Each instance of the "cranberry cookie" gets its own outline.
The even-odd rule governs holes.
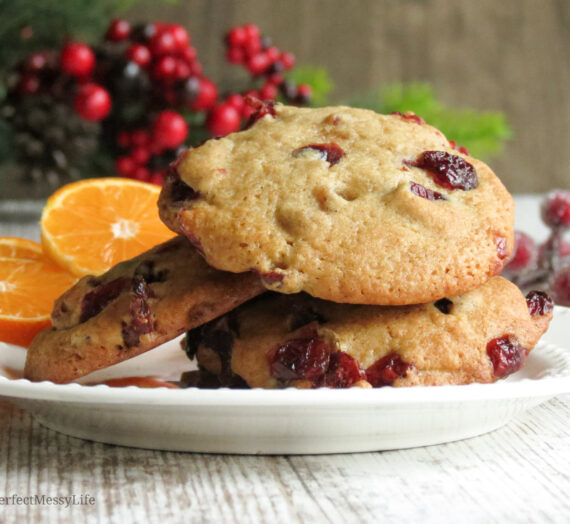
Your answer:
[[[368,110],[343,107],[308,109],[265,103],[252,118],[253,124],[247,129],[188,150],[172,170],[159,201],[161,218],[173,230],[188,237],[214,267],[231,272],[257,271],[268,289],[288,294],[304,291],[315,297],[354,304],[401,305],[426,302],[472,290],[502,270],[513,248],[513,199],[487,165],[453,149],[443,134],[412,114],[380,115]]]
[[[337,304],[316,299],[304,294],[286,296],[273,293],[259,297],[220,318],[189,332],[186,341],[186,350],[190,358],[196,358],[202,371],[216,378],[221,385],[233,386],[243,381],[250,387],[272,388],[293,387],[349,387],[355,385],[365,387],[489,383],[505,377],[521,368],[527,355],[547,328],[552,316],[553,302],[543,292],[532,292],[525,298],[514,284],[501,277],[494,277],[482,286],[464,295],[427,304],[396,307]]]
[[[94,371],[136,356],[157,346],[236,307],[265,290],[253,273],[237,274],[221,272],[210,267],[184,237],[177,237],[113,268],[101,276],[86,276],[56,301],[52,315],[52,327],[41,332],[34,340],[28,350],[24,376],[32,381],[49,380],[59,383],[65,383]]]

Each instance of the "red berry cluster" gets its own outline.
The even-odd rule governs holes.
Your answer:
[[[563,305],[570,306],[570,243],[564,235],[570,230],[570,191],[562,190],[555,190],[548,195],[542,204],[541,215],[545,224],[550,228],[551,232],[546,241],[541,244],[536,243],[532,237],[521,231],[515,231],[515,244],[513,257],[502,274],[525,290],[538,287],[545,289],[551,294],[556,303]]]
[[[160,184],[170,162],[176,158],[177,150],[189,142],[194,145],[209,137],[218,137],[237,131],[246,125],[255,109],[255,105],[245,101],[251,98],[268,101],[276,100],[280,94],[288,103],[305,104],[310,102],[311,91],[308,85],[296,85],[284,79],[283,73],[294,68],[295,60],[291,53],[280,51],[253,23],[233,28],[226,34],[227,58],[231,63],[243,65],[251,75],[254,88],[241,93],[229,92],[220,98],[217,85],[204,74],[187,30],[179,24],[154,23],[133,25],[124,20],[112,20],[104,36],[104,41],[92,47],[80,42],[70,41],[59,51],[47,51],[30,55],[24,63],[18,65],[14,90],[20,97],[42,93],[68,104],[71,98],[74,111],[83,120],[100,123],[102,143],[114,157],[116,170],[120,175]],[[14,107],[21,102],[15,99]]]

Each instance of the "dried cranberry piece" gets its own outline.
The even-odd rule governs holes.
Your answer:
[[[365,373],[360,367],[358,361],[348,354],[341,351],[337,351],[331,354],[330,359],[329,366],[319,386],[334,388],[347,388],[359,381],[365,378]]]
[[[275,102],[274,100],[263,101],[251,96],[246,96],[245,101],[247,105],[255,110],[251,115],[249,119],[244,128],[244,129],[248,129],[260,119],[267,115],[274,117],[276,117]]]
[[[451,190],[456,189],[460,189],[466,191],[478,187],[478,178],[474,166],[459,156],[450,154],[443,151],[424,151],[416,161],[404,161],[404,164],[426,170],[432,177],[436,184]]]
[[[303,152],[308,151],[315,151],[320,153],[320,159],[327,161],[331,167],[336,164],[345,156],[345,153],[339,145],[335,143],[326,143],[324,144],[310,144],[301,148],[296,149],[292,153],[294,157],[302,156]]]
[[[507,246],[507,241],[505,237],[499,235],[495,235],[495,240],[498,258],[502,260],[506,259],[509,255],[509,252]]]
[[[440,311],[445,314],[450,314],[453,305],[452,301],[446,298],[442,298],[434,303],[434,306]]]
[[[150,290],[143,278],[139,277],[135,277],[132,282],[132,298],[129,309],[130,318],[129,323],[122,321],[122,335],[124,344],[128,348],[140,345],[140,335],[151,333],[153,326],[151,310],[148,301]]]
[[[405,376],[409,370],[413,368],[411,364],[404,362],[397,353],[393,352],[383,357],[366,369],[366,379],[374,387],[380,387],[390,385],[397,379]]]
[[[423,185],[412,182],[410,186],[410,191],[416,195],[431,201],[442,200],[447,200],[441,193],[431,190],[423,186]]]
[[[320,380],[326,372],[329,366],[331,347],[324,339],[320,338],[315,333],[305,336],[291,339],[269,351],[267,356],[269,363],[271,376],[281,381],[298,380],[309,380],[314,384]]]
[[[398,116],[402,118],[403,119],[413,122],[417,124],[425,124],[425,120],[417,115],[411,111],[406,111],[408,112],[403,113],[399,111],[395,111],[389,114],[393,115]]]
[[[503,378],[519,370],[522,366],[527,355],[528,351],[522,347],[518,338],[514,335],[505,335],[501,337],[493,339],[488,343],[486,349],[493,366],[495,376],[499,378]]]
[[[81,312],[79,322],[82,323],[95,316],[103,310],[125,290],[127,290],[132,280],[126,277],[122,277],[110,281],[106,284],[102,284],[97,281],[97,286],[94,290],[89,292],[83,297],[81,305]]]
[[[526,296],[526,300],[529,311],[532,316],[541,316],[553,311],[554,303],[551,297],[545,292],[536,290],[531,290]]]
[[[262,273],[254,269],[253,271],[260,275],[259,276],[264,284],[271,285],[282,282],[284,278],[284,274],[274,271]]]

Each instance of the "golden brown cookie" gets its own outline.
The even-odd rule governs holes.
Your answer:
[[[210,267],[184,237],[177,237],[113,268],[101,276],[86,276],[56,301],[52,315],[53,326],[41,332],[34,340],[28,350],[24,377],[34,381],[49,380],[59,383],[69,382],[91,372],[131,358],[155,347],[234,308],[265,290],[253,273],[237,274],[221,272]]]
[[[396,307],[337,304],[316,299],[304,294],[294,295],[266,294],[243,305],[226,315],[187,333],[186,350],[191,358],[196,358],[201,369],[216,378],[221,385],[240,385],[241,380],[250,387],[272,388],[293,387],[349,387],[355,385],[364,387],[489,383],[515,372],[523,365],[527,355],[547,328],[552,316],[553,302],[542,292],[532,292],[525,298],[514,284],[501,277],[494,277],[480,287],[464,295],[427,304]]]
[[[173,230],[188,237],[198,247],[212,266],[231,272],[258,271],[268,289],[284,293],[304,292],[328,300],[358,304],[399,305],[426,302],[470,291],[501,271],[513,249],[513,199],[486,164],[453,149],[443,134],[413,115],[380,115],[368,110],[344,107],[300,108],[266,104],[250,128],[207,143],[186,152],[167,180],[159,201],[162,220]]]

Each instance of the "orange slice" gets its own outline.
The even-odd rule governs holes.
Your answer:
[[[50,325],[50,314],[52,310],[54,300],[75,283],[76,278],[60,268],[44,261],[9,258],[0,258],[0,341],[7,342],[27,347],[37,333]]]
[[[49,198],[41,219],[43,251],[55,262],[78,277],[90,274],[101,274],[121,261],[129,259],[174,236],[173,232],[166,228],[159,219],[157,203],[160,189],[157,185],[121,178],[102,178],[85,180],[64,186]]]
[[[45,259],[44,258],[41,244],[27,239],[14,237],[0,237],[0,258],[17,258],[39,260]]]

